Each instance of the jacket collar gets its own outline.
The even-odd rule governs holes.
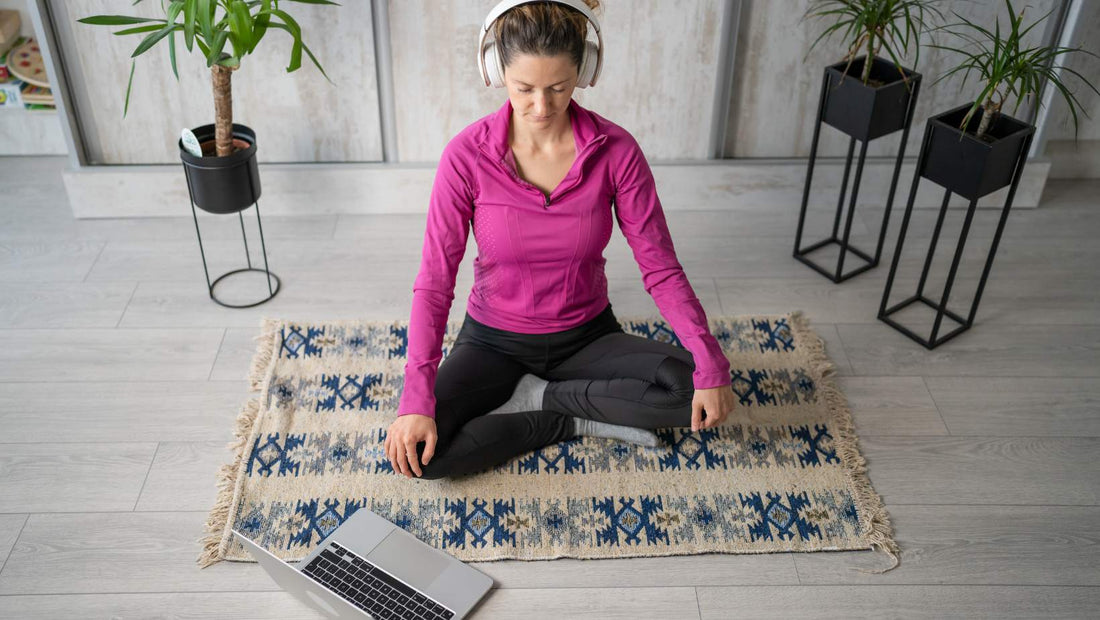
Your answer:
[[[497,161],[511,161],[512,153],[508,141],[509,124],[513,111],[510,99],[506,99],[504,104],[494,113],[488,116],[485,132],[479,145],[481,150],[492,157]],[[570,99],[569,114],[578,154],[592,141],[606,136],[601,132],[593,113],[579,105],[575,100]]]

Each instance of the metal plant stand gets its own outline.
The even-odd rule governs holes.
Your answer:
[[[242,214],[243,209],[237,211],[240,223],[248,267],[230,271],[223,274],[211,282],[202,242],[196,211],[194,195],[189,174],[185,175],[187,179],[192,212],[200,248],[209,295],[212,300],[225,307],[234,308],[247,308],[257,306],[273,298],[280,291],[281,283],[278,277],[269,270],[265,244],[262,229],[258,200],[254,202],[264,262],[264,268],[260,269],[252,266]],[[231,275],[250,271],[255,271],[265,273],[269,292],[268,296],[253,303],[247,304],[233,304],[224,302],[215,295],[215,288],[219,282]],[[271,286],[274,278],[275,286]]]
[[[1005,168],[1011,175],[1010,186],[976,292],[969,313],[965,318],[949,309],[948,304],[952,288],[979,198],[1006,185],[986,172],[984,160],[978,174],[957,180],[951,176],[952,161],[945,157],[946,162],[930,168],[930,151],[937,151],[936,145],[931,148],[933,132],[951,129],[950,124],[934,117],[927,122],[917,167],[903,218],[895,252],[878,313],[878,318],[928,349],[932,349],[970,328],[973,322],[1026,160],[1035,129],[1024,125],[1011,136],[1017,143],[1018,153],[1007,162],[1011,165]],[[900,259],[919,183],[922,177],[928,178],[946,187],[943,199],[915,294],[888,308],[887,304]],[[928,274],[953,190],[970,201],[942,294],[938,303],[923,294]],[[890,315],[918,301],[936,311],[930,337],[926,339],[894,320]],[[944,315],[959,324],[955,329],[938,337]],[[941,116],[960,116],[969,104]],[[955,134],[944,138],[947,144],[957,141],[958,129]],[[975,156],[957,161],[975,161]]]
[[[835,123],[831,122],[826,111],[838,72],[827,66],[823,81],[812,141],[793,254],[795,258],[836,283],[844,281],[878,265],[882,251],[899,174],[921,81],[921,74],[911,72],[909,80],[912,86],[906,105],[902,133],[874,257],[849,243],[850,233],[869,141],[897,129],[874,127],[878,120],[869,112],[866,119],[853,119],[851,114]],[[801,247],[809,194],[817,153],[820,130],[823,122],[830,124],[851,137],[850,138],[831,236],[804,248]],[[807,255],[829,244],[839,245],[839,254],[834,272],[810,259]],[[842,237],[838,237],[856,139],[862,141]],[[867,263],[844,274],[845,256],[849,251]],[[870,106],[875,114],[879,113],[877,108]],[[859,79],[849,75],[847,79]]]

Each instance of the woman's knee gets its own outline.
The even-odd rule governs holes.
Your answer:
[[[679,359],[669,357],[658,366],[656,374],[656,383],[666,389],[673,400],[681,406],[690,406],[694,396],[693,367]]]

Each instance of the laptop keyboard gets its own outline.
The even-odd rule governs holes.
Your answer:
[[[332,541],[325,550],[311,561],[302,571],[352,604],[381,620],[450,620],[454,613],[362,558],[338,544]]]

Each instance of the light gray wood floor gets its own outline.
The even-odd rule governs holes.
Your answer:
[[[1087,617],[1100,608],[1100,238],[1100,181],[1051,181],[1039,209],[1012,212],[973,330],[930,352],[875,319],[904,205],[896,205],[882,265],[837,286],[791,258],[798,207],[696,213],[665,206],[679,257],[708,314],[782,313],[801,308],[825,341],[851,405],[873,484],[886,502],[903,554],[902,566],[881,576],[858,573],[852,567],[882,567],[888,558],[872,551],[478,563],[499,585],[475,613],[477,618],[687,618],[863,616]],[[285,280],[277,299],[251,310],[225,310],[207,299],[193,222],[184,203],[178,219],[72,220],[60,178],[64,158],[5,158],[0,160],[5,195],[0,216],[0,618],[144,618],[148,617],[313,618],[317,615],[287,596],[254,564],[224,562],[200,571],[195,563],[218,467],[228,460],[233,418],[248,395],[245,377],[261,315],[299,319],[407,317],[423,231],[423,216],[273,217],[263,220],[271,268]],[[656,313],[620,232],[606,252],[613,305],[618,315]],[[212,274],[220,274],[244,261],[238,219],[224,216],[201,219]],[[998,214],[983,210],[976,218],[966,258],[983,258]],[[895,299],[914,289],[922,255],[915,240],[904,250]],[[852,233],[869,250],[879,221],[876,208],[860,209]],[[451,319],[461,319],[471,281],[472,239],[460,276]],[[979,269],[961,270],[953,309],[965,315]],[[927,239],[935,212],[918,211],[909,239]],[[939,291],[952,243],[941,246],[929,291]],[[807,241],[822,238],[832,215],[823,212],[810,219]],[[225,290],[225,296],[255,294],[262,281],[245,281]],[[961,226],[962,212],[951,212],[946,225],[949,240]],[[254,260],[259,259],[254,218],[248,221]]]

